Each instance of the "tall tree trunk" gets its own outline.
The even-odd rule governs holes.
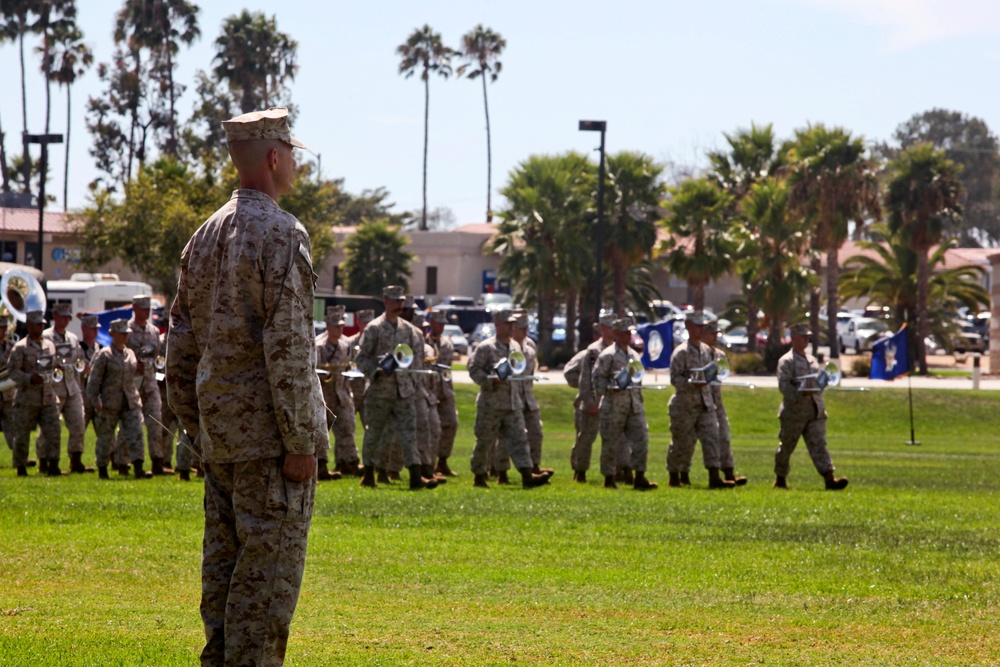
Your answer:
[[[811,340],[812,346],[812,355],[818,354],[819,340],[819,313],[821,298],[821,291],[818,285],[811,289],[810,296],[810,328],[812,332]],[[819,255],[814,253],[811,262],[811,268],[816,276],[820,275],[822,268],[821,261]]]
[[[67,99],[66,137],[64,157],[64,212],[68,211],[68,176],[70,159],[71,117],[71,84],[67,83],[66,87]]]
[[[576,290],[571,290],[567,292],[566,301],[566,349],[573,352],[576,348],[577,334],[576,322],[577,318],[577,294]]]
[[[23,123],[22,128],[24,134],[28,132],[26,104],[26,75],[24,57],[24,33],[26,29],[25,20],[22,16],[19,27],[19,45],[22,103],[22,115]],[[30,184],[31,162],[27,141],[23,141],[23,160],[22,169],[24,181],[22,190],[26,194],[30,194]]]
[[[487,195],[486,218],[486,222],[492,222],[491,193],[491,141],[490,124],[488,108],[486,74],[484,69],[481,76],[483,86],[484,104],[486,124],[487,140]]]
[[[689,278],[689,286],[693,293],[693,306],[695,310],[703,310],[705,302],[705,282],[700,280],[692,282]]]
[[[924,341],[928,334],[928,320],[927,316],[929,271],[928,264],[928,249],[924,247],[916,248],[917,258],[917,296],[916,319],[916,344],[915,348],[917,361],[919,365],[919,373],[927,376],[927,367],[926,350]]]
[[[169,89],[169,135],[166,148],[166,152],[170,157],[177,158],[178,150],[176,132],[177,127],[175,105],[175,94],[173,77],[172,54],[168,38],[164,47],[167,55],[167,77]]]
[[[10,192],[10,176],[8,168],[6,151],[5,150],[5,135],[2,128],[2,123],[0,123],[0,178],[2,178],[2,190],[5,194]]]
[[[579,294],[579,305],[578,310],[580,325],[578,329],[578,346],[577,351],[580,351],[588,346],[594,341],[593,332],[593,318],[595,306],[594,299],[596,287],[596,283],[592,276],[585,283]]]
[[[626,316],[625,299],[627,276],[627,263],[624,254],[620,248],[615,247],[612,251],[610,259],[612,267],[613,287],[613,309],[616,315],[620,318]]]
[[[425,132],[424,141],[423,164],[423,205],[421,222],[419,230],[426,232],[428,228],[427,219],[427,170],[428,148],[429,114],[429,74],[425,69],[425,118],[424,126]]]
[[[747,323],[746,328],[748,340],[747,343],[747,351],[750,353],[758,353],[757,338],[759,330],[759,323],[757,315],[757,308],[755,300],[757,285],[752,283],[745,295],[747,306]]]
[[[839,346],[837,342],[837,320],[836,315],[839,309],[838,285],[839,267],[838,248],[828,251],[827,259],[827,338],[830,349],[830,359],[839,359]]]
[[[539,331],[538,354],[539,366],[547,366],[550,364],[552,349],[552,338],[554,306],[555,301],[554,294],[549,291],[539,292],[538,303],[538,323]]]

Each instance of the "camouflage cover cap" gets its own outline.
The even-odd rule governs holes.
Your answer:
[[[361,322],[368,323],[372,321],[375,317],[374,310],[369,309],[365,309],[356,312],[355,316],[357,320]]]
[[[708,321],[705,325],[705,333],[718,333],[718,325],[717,321]]]
[[[342,305],[336,305],[327,307],[325,319],[327,326],[342,326],[346,323],[344,317],[346,308]]]
[[[135,295],[132,299],[132,306],[135,307],[149,309],[151,306],[151,297],[148,295]]]
[[[812,333],[808,324],[803,323],[799,323],[790,327],[790,333],[793,335],[808,336]]]
[[[113,333],[129,333],[128,320],[124,319],[118,319],[110,322],[110,331]]]
[[[447,323],[447,313],[442,310],[432,310],[429,314],[429,320],[432,322],[443,323]]]
[[[687,313],[685,317],[685,321],[693,324],[702,326],[706,324],[707,319],[703,311],[698,310],[694,310]]]
[[[30,324],[42,324],[46,323],[44,316],[44,312],[40,310],[33,311],[28,311],[26,314],[26,322]]]
[[[527,311],[523,310],[517,310],[512,313],[513,320],[516,327],[524,329],[529,327],[529,316]]]
[[[81,326],[84,328],[99,328],[99,321],[97,315],[85,315],[81,317]]]
[[[287,121],[288,109],[283,107],[271,108],[265,110],[244,114],[223,122],[223,127],[226,131],[227,142],[231,142],[251,140],[278,140],[297,148],[307,148],[304,144],[292,136]]]
[[[603,326],[611,327],[614,323],[618,317],[613,313],[608,313],[606,314],[602,314],[599,319],[599,324]]]
[[[621,332],[630,331],[632,328],[632,319],[629,317],[614,320],[612,325],[612,329],[617,332]]]
[[[507,323],[516,321],[516,317],[513,312],[514,311],[504,309],[493,311],[493,323]]]
[[[72,304],[68,302],[62,302],[56,303],[53,307],[53,315],[56,315],[68,317],[72,317]]]
[[[394,286],[388,286],[383,289],[382,295],[384,299],[397,300],[402,300],[406,299],[405,290],[402,286]]]

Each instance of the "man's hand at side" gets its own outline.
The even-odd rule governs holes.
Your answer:
[[[300,455],[286,454],[282,472],[285,477],[291,481],[300,482],[305,481],[316,474],[317,464],[317,459],[315,455]]]

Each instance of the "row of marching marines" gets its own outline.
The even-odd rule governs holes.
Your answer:
[[[390,286],[383,291],[384,314],[374,319],[372,311],[357,311],[358,334],[342,337],[345,315],[343,306],[329,307],[326,317],[327,330],[316,339],[317,364],[334,439],[332,468],[328,449],[318,453],[320,480],[359,476],[365,488],[394,483],[407,467],[410,489],[433,488],[456,476],[449,463],[459,422],[450,375],[455,352],[448,337],[443,335],[447,312],[430,310],[425,329],[415,323],[415,304],[402,287]],[[669,406],[671,441],[666,459],[670,487],[690,486],[690,471],[696,443],[700,441],[710,489],[727,489],[746,484],[746,478],[736,474],[722,390],[730,370],[724,353],[714,347],[718,331],[699,311],[686,316],[687,341],[672,350],[669,385],[642,385],[644,370],[639,354],[630,347],[633,321],[606,314],[595,326],[595,341],[568,363],[563,375],[579,392],[574,402],[576,433],[571,459],[575,482],[586,483],[594,441],[601,435],[600,469],[606,489],[625,483],[640,491],[658,488],[647,476],[648,432],[642,391],[674,387]],[[488,488],[491,476],[500,484],[509,484],[509,468],[515,468],[525,489],[548,484],[554,470],[541,467],[543,435],[541,416],[532,385],[546,376],[535,375],[537,349],[528,335],[528,313],[520,310],[498,310],[493,313],[496,334],[479,344],[468,361],[468,374],[478,388],[471,469],[476,487]],[[806,324],[792,327],[792,348],[779,362],[778,377],[781,393],[779,445],[775,457],[775,488],[787,488],[790,458],[800,437],[805,440],[810,455],[828,490],[844,489],[848,479],[836,476],[826,445],[823,391],[840,383],[836,366],[823,368],[806,351],[810,333]],[[354,434],[356,413],[361,416],[364,432],[360,456]]]
[[[165,339],[149,319],[152,299],[146,294],[132,298],[132,317],[110,322],[110,345],[100,344],[98,316],[91,314],[80,314],[82,339],[66,328],[74,316],[69,302],[54,303],[51,327],[45,318],[46,299],[42,289],[30,274],[12,270],[4,276],[0,289],[6,307],[0,315],[0,427],[12,452],[17,476],[27,476],[27,469],[38,465],[39,473],[53,477],[66,474],[60,462],[62,447],[61,416],[68,432],[69,473],[93,473],[95,469],[82,463],[86,427],[93,422],[96,438],[96,469],[101,479],[109,479],[109,466],[124,476],[147,479],[155,475],[172,474],[173,440],[178,433],[177,462],[180,476],[187,480],[199,457],[166,404],[163,378]],[[24,322],[27,334],[19,340],[11,333],[14,319]],[[36,459],[29,459],[31,434],[37,426],[39,432],[35,442]],[[145,470],[146,446],[152,469]]]

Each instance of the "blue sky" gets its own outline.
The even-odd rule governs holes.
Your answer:
[[[299,71],[291,95],[301,112],[294,133],[321,157],[324,176],[345,178],[349,191],[385,186],[399,209],[420,209],[424,92],[419,78],[400,77],[395,49],[413,29],[428,23],[456,48],[462,34],[481,22],[507,38],[501,77],[489,88],[493,146],[494,209],[503,204],[497,193],[513,166],[530,155],[596,148],[598,135],[577,131],[578,119],[608,120],[607,151],[641,150],[661,161],[687,166],[704,164],[704,151],[723,145],[723,134],[754,123],[772,123],[781,138],[812,121],[842,126],[873,141],[889,138],[895,127],[915,113],[939,106],[982,117],[996,133],[1000,128],[1000,95],[992,73],[1000,66],[1000,3],[980,0],[731,0],[684,2],[506,0],[502,2],[427,0],[418,3],[299,0],[281,4],[216,0],[200,2],[202,38],[179,56],[178,80],[192,83],[195,69],[209,69],[222,19],[246,7],[276,15],[279,28],[299,41]],[[459,224],[484,220],[486,192],[486,148],[481,87],[477,80],[431,80],[428,206],[451,208]],[[83,127],[85,97],[101,91],[93,69],[75,89],[70,185],[70,208],[86,204],[86,184],[97,175],[87,151],[91,142]],[[9,152],[19,151],[21,122],[17,49],[9,44],[0,48],[0,112]],[[112,25],[121,0],[78,0],[81,25],[100,62],[110,58]],[[43,131],[44,90],[35,59],[29,63],[29,131]],[[65,93],[54,88],[52,132],[65,132]],[[178,105],[184,117],[190,113],[194,98],[189,92]],[[49,188],[61,193],[62,171],[54,175]],[[53,159],[61,163],[63,148],[55,148]]]

